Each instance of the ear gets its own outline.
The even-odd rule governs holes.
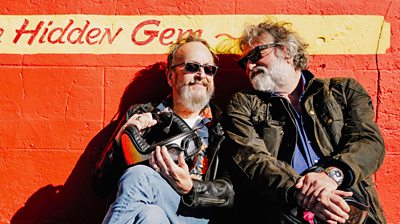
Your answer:
[[[166,70],[166,75],[167,81],[170,87],[172,87],[172,71],[169,69]]]
[[[288,51],[287,47],[283,46],[280,46],[281,52],[282,50],[283,55],[286,60],[289,60],[293,57],[289,56],[290,54],[289,49]]]

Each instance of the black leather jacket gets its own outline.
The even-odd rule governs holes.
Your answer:
[[[220,110],[215,105],[210,104],[213,115],[213,119],[211,124],[208,128],[209,132],[209,146],[207,150],[209,162],[209,167],[204,177],[204,181],[200,181],[194,180],[192,190],[187,194],[182,196],[182,202],[189,207],[231,207],[233,204],[234,193],[232,184],[227,172],[223,171],[219,153],[220,146],[224,138],[224,133],[221,125],[219,121],[221,114]],[[115,143],[114,139],[116,134],[120,128],[133,114],[138,113],[155,112],[155,105],[149,104],[136,105],[132,106],[128,111],[125,117],[119,123],[114,134],[95,167],[92,178],[92,185],[96,193],[100,196],[107,196],[116,191],[118,181],[125,169],[128,168],[125,164],[120,147]]]

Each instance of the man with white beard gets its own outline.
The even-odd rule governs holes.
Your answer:
[[[219,122],[220,112],[218,108],[210,102],[214,89],[214,76],[218,70],[215,61],[216,57],[205,40],[192,36],[180,40],[172,46],[168,58],[167,81],[173,93],[162,102],[133,106],[127,114],[127,118],[121,122],[113,139],[103,154],[94,171],[93,182],[95,191],[106,196],[113,187],[117,187],[115,180],[119,178],[118,192],[102,223],[205,223],[219,215],[219,207],[231,207],[233,203],[234,191],[229,177],[222,172],[219,151],[220,145],[224,138],[224,133]],[[162,121],[156,119],[157,113],[160,117],[164,112],[172,112],[179,123],[192,131],[198,141],[186,138],[180,142],[177,138],[173,143],[178,144],[170,148],[165,145],[156,145],[147,160],[136,163],[131,162],[139,158],[136,150],[124,141],[123,133],[133,125],[143,137],[149,138],[150,133],[154,133],[152,137],[161,139],[171,133],[173,118],[165,128],[157,128],[157,123]],[[199,151],[192,156],[185,158],[190,144],[199,146]],[[173,157],[178,148],[183,151]],[[124,163],[121,170],[117,168],[122,165],[117,162]],[[121,153],[126,157],[121,159]]]
[[[267,21],[247,28],[240,39],[243,56],[237,63],[245,70],[252,84],[254,90],[240,92],[233,95],[227,107],[226,120],[224,126],[229,144],[226,148],[230,152],[232,160],[231,169],[236,194],[235,205],[238,212],[247,214],[242,221],[248,223],[364,223],[385,223],[386,221],[376,193],[372,177],[382,163],[385,151],[384,143],[377,125],[374,121],[374,114],[371,98],[356,80],[349,78],[332,78],[322,79],[316,78],[307,70],[308,64],[307,46],[291,28],[289,23]]]

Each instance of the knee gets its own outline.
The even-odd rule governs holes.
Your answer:
[[[131,184],[139,180],[143,181],[143,180],[148,178],[150,176],[154,175],[154,173],[156,173],[152,168],[144,165],[137,165],[135,166],[129,167],[124,173],[120,179],[120,184],[122,184],[122,185],[126,183]]]
[[[142,206],[141,207],[135,219],[135,223],[148,223],[152,224],[159,223],[169,223],[167,216],[163,209],[156,205],[147,204]]]

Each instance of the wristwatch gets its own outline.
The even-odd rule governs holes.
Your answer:
[[[328,176],[336,182],[339,187],[342,183],[344,178],[344,174],[343,173],[339,168],[333,167],[327,167],[324,171]]]

